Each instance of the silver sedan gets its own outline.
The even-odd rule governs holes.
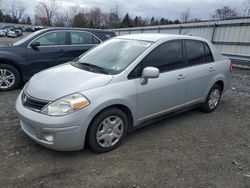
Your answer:
[[[86,141],[91,149],[97,152],[107,152],[119,146],[126,136],[127,132],[158,118],[177,111],[199,106],[205,112],[211,112],[215,110],[219,103],[221,96],[229,87],[231,75],[231,62],[221,55],[210,42],[201,38],[188,36],[161,34],[138,34],[116,37],[99,45],[73,61],[38,73],[31,78],[18,97],[16,103],[16,109],[21,120],[21,126],[23,130],[30,138],[44,146],[57,150],[76,150],[83,149]]]

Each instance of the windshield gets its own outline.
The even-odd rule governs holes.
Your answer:
[[[31,38],[35,36],[39,33],[43,31],[41,30],[34,32],[26,36],[20,40],[14,43],[13,42],[13,46],[19,45],[25,42]]]
[[[87,53],[80,56],[79,61],[82,64],[91,64],[102,68],[108,71],[113,74],[117,74],[123,70],[129,65],[143,52],[153,43],[146,41],[131,40],[119,39],[112,39],[98,46],[92,50]]]

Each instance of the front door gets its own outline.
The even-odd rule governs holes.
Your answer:
[[[174,109],[183,104],[185,101],[187,85],[185,69],[183,69],[184,65],[183,57],[182,42],[181,40],[171,40],[173,41],[168,41],[158,46],[143,59],[134,70],[134,72],[140,72],[141,74],[143,68],[151,66],[159,68],[160,72],[159,78],[149,79],[147,84],[141,84],[141,78],[135,75],[137,90],[137,119],[139,119],[139,122],[152,118],[165,113]]]
[[[26,60],[29,68],[33,74],[47,68],[58,65],[59,64],[65,63],[67,60],[67,50],[68,48],[66,44],[66,31],[54,31],[43,34],[40,38],[34,39],[39,42],[41,44],[36,49],[29,47],[27,49],[27,56]]]

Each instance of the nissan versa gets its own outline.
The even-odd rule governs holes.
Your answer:
[[[199,37],[162,34],[139,34],[115,37],[101,44],[71,62],[35,74],[26,85],[18,97],[16,103],[16,109],[20,117],[22,130],[31,138],[42,145],[57,150],[76,150],[83,149],[86,142],[95,152],[107,152],[119,146],[128,132],[163,115],[190,108],[200,106],[204,112],[211,112],[215,110],[219,103],[222,93],[228,89],[231,76],[231,62],[220,54],[210,42]]]

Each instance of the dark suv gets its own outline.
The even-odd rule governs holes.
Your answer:
[[[27,81],[32,75],[40,71],[50,67],[70,61],[75,58],[82,54],[91,48],[105,40],[115,36],[115,33],[110,31],[90,29],[59,28],[51,28],[47,29],[40,30],[31,34],[15,43],[8,45],[4,46],[0,46],[0,91],[6,91],[11,90],[19,86],[21,82]]]

